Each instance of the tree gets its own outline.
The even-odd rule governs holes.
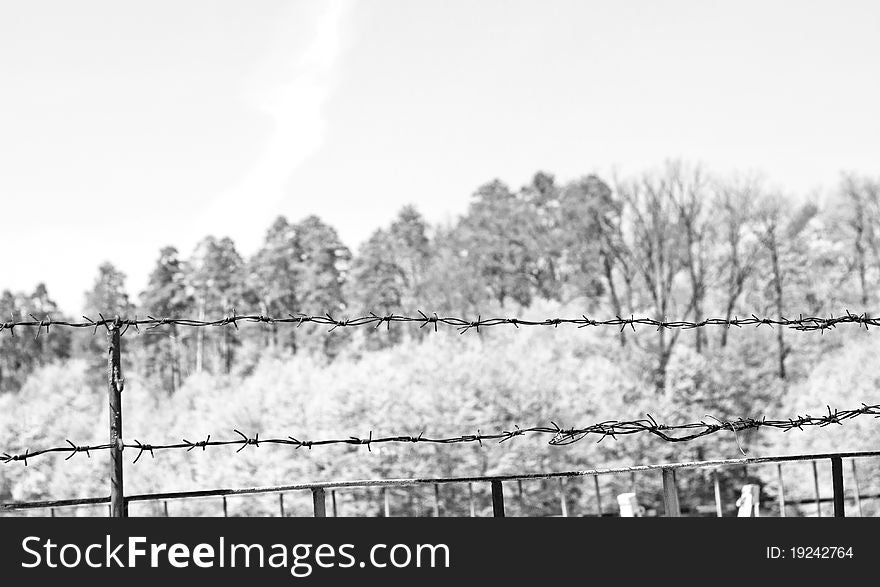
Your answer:
[[[758,261],[759,245],[756,233],[756,206],[762,195],[761,187],[755,179],[742,179],[735,182],[720,184],[716,190],[715,207],[721,242],[719,258],[719,267],[723,284],[722,305],[725,319],[730,321],[737,303],[745,289],[745,285],[755,270]],[[722,328],[720,335],[720,347],[726,347],[728,340],[729,328]]]
[[[353,262],[348,283],[350,305],[359,315],[371,312],[384,315],[400,311],[408,287],[407,272],[400,264],[395,249],[396,242],[389,231],[379,229],[363,244]],[[387,332],[378,332],[370,331],[367,335],[368,345],[372,348],[380,348],[400,341],[403,330],[399,328],[392,328],[389,322]]]
[[[117,316],[125,318],[133,318],[134,308],[125,289],[125,275],[109,262],[105,262],[100,265],[92,288],[85,293],[84,314],[94,320],[98,320],[101,316],[109,320]],[[78,349],[80,353],[85,355],[89,361],[95,364],[101,363],[105,360],[106,342],[102,332],[98,331],[95,335],[79,339]]]
[[[190,272],[187,277],[188,285],[197,308],[199,319],[204,319],[209,315],[215,316],[231,314],[236,305],[243,303],[246,297],[243,260],[237,251],[233,242],[229,237],[217,238],[209,235],[198,244],[189,264]],[[228,373],[231,369],[233,354],[233,346],[237,343],[228,326],[224,328],[219,339],[219,356],[223,370]],[[196,371],[200,372],[204,366],[205,328],[198,328],[196,335]]]
[[[351,254],[349,250],[341,241],[335,229],[316,216],[310,216],[295,225],[301,249],[299,271],[302,294],[300,300],[304,313],[313,314],[326,314],[338,319],[346,307],[343,290]],[[322,332],[320,338],[310,337],[309,344],[313,350],[319,349],[328,356],[335,356],[341,342],[341,336],[326,336]]]
[[[149,278],[147,288],[140,294],[142,313],[158,317],[175,317],[184,316],[192,306],[192,301],[187,291],[185,280],[185,268],[176,248],[169,246],[161,249],[159,258]],[[143,344],[146,355],[146,369],[148,373],[156,373],[161,376],[167,371],[169,385],[172,393],[179,388],[182,378],[180,360],[180,351],[181,343],[179,330],[174,323],[161,330],[152,330],[145,334]]]
[[[392,223],[388,232],[388,239],[390,246],[389,253],[393,263],[400,268],[404,282],[399,308],[406,308],[411,310],[424,303],[425,290],[424,285],[431,249],[431,244],[427,234],[428,226],[421,214],[413,206],[409,205],[401,209],[397,217]]]
[[[248,264],[248,272],[261,314],[284,317],[298,309],[302,292],[302,248],[297,228],[280,215],[268,229],[263,244]],[[268,343],[273,347],[278,345],[295,353],[296,349],[295,329],[286,328],[279,332],[277,325],[271,324],[269,332]]]
[[[471,265],[484,284],[486,295],[502,306],[508,299],[522,305],[527,305],[531,302],[537,269],[534,252],[526,223],[525,205],[501,182],[496,180],[480,187],[474,195],[467,214],[460,221],[456,229],[456,238],[464,248],[467,263]]]

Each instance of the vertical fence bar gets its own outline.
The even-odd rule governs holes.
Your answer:
[[[665,512],[666,517],[681,517],[680,507],[677,489],[677,485],[675,469],[665,468],[661,470],[662,472]]]
[[[819,487],[817,466],[816,461],[811,461],[814,483],[815,498],[815,502],[817,510],[817,516],[820,517],[822,516],[820,496],[820,491]]]
[[[559,481],[560,499],[561,513],[562,517],[568,517],[568,511],[566,498],[565,485],[565,478],[560,476]]]
[[[630,473],[630,491],[637,494],[636,474],[634,471]]]
[[[525,516],[525,501],[522,480],[517,480],[518,495],[519,515],[521,516]]]
[[[325,490],[322,488],[313,488],[312,491],[314,517],[326,517],[326,507]]]
[[[721,494],[719,474],[719,470],[716,468],[713,472],[714,482],[714,491],[715,497],[716,513],[717,517],[723,517],[723,511]]]
[[[111,474],[110,481],[110,517],[120,518],[125,517],[126,511],[123,484],[123,462],[122,458],[123,442],[123,429],[121,395],[123,388],[123,378],[121,366],[121,320],[117,315],[112,323],[107,323],[108,343],[108,355],[107,359],[108,371],[109,417]]]
[[[169,517],[168,506],[168,505],[167,501],[163,501],[163,513],[165,518]]]
[[[228,517],[228,512],[226,496],[222,497],[223,517]]]
[[[285,517],[284,495],[283,493],[279,493],[279,503],[280,517]]]
[[[855,502],[859,517],[863,516],[862,512],[862,508],[860,496],[860,492],[857,473],[856,463],[856,459],[854,457],[851,461],[851,465],[853,481],[853,485]]]
[[[50,508],[50,517],[52,517],[52,518],[56,517],[56,513],[55,508]]]
[[[388,494],[387,488],[383,487],[382,492],[384,507],[384,517],[391,517],[390,510],[390,498]]]
[[[780,512],[780,517],[786,517],[785,504],[784,485],[783,481],[782,468],[782,464],[777,462],[777,476],[779,489],[778,493],[778,497]]]
[[[843,468],[841,456],[831,457],[833,497],[833,517],[845,517],[845,502],[844,495]]]
[[[335,490],[331,490],[331,497],[332,507],[333,517],[337,517],[338,512],[337,511],[336,491]]]
[[[491,480],[491,489],[493,509],[493,517],[505,517],[503,491],[502,482],[498,480]]]
[[[439,485],[435,483],[433,487],[434,491],[434,501],[433,505],[434,513],[434,517],[440,517],[440,504]]]
[[[595,494],[597,506],[598,515],[599,517],[603,516],[603,512],[601,496],[600,487],[599,482],[598,475],[593,475],[594,487]]]
[[[475,508],[475,504],[473,488],[473,485],[470,481],[468,484],[469,497],[469,501],[470,517],[476,517]]]

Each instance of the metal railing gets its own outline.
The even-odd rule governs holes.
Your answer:
[[[685,462],[560,472],[485,476],[331,481],[272,486],[149,493],[125,496],[123,506],[126,512],[130,503],[160,502],[167,517],[169,501],[212,498],[222,498],[224,516],[228,515],[226,497],[231,496],[278,494],[280,515],[285,516],[284,493],[311,492],[314,517],[327,517],[327,493],[330,493],[332,517],[338,515],[336,491],[370,488],[382,488],[384,516],[392,515],[388,488],[403,487],[433,486],[433,515],[440,517],[441,486],[452,484],[468,485],[470,515],[475,517],[476,511],[473,488],[475,484],[488,484],[491,489],[492,512],[494,517],[505,517],[504,483],[558,479],[559,515],[568,517],[569,509],[566,493],[566,481],[572,478],[592,478],[597,508],[596,515],[606,515],[612,512],[603,511],[599,477],[612,475],[660,472],[665,517],[680,517],[683,513],[679,498],[678,472],[682,470],[714,469],[715,514],[721,516],[724,511],[719,483],[718,470],[755,465],[776,465],[778,488],[777,498],[780,516],[786,516],[786,505],[815,503],[817,517],[822,515],[821,503],[832,501],[834,517],[844,517],[846,505],[843,470],[844,459],[850,461],[852,481],[852,498],[858,515],[862,516],[862,500],[877,499],[880,495],[860,495],[856,460],[880,456],[880,451],[863,451],[793,455]],[[786,501],[782,472],[782,464],[806,461],[811,464],[814,489],[814,498]],[[87,498],[25,502],[0,503],[0,512],[36,509],[44,509],[54,516],[56,509],[111,504],[111,497]],[[821,495],[818,471],[821,462],[830,465],[832,493],[830,498]]]

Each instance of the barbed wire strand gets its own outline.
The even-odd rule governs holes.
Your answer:
[[[240,438],[213,441],[210,435],[199,441],[191,441],[185,438],[181,441],[163,444],[144,443],[136,439],[122,443],[122,447],[137,450],[134,464],[146,453],[155,456],[155,451],[178,450],[191,451],[200,447],[203,451],[208,447],[237,446],[236,454],[250,446],[257,447],[270,444],[292,446],[298,449],[332,445],[364,445],[370,450],[373,444],[404,443],[455,444],[462,443],[478,443],[482,446],[483,441],[505,442],[517,437],[529,435],[551,435],[549,445],[567,445],[580,441],[589,436],[599,436],[597,443],[609,437],[648,433],[668,442],[686,442],[724,431],[739,432],[752,429],[771,428],[786,431],[814,426],[819,427],[836,424],[864,415],[880,416],[880,404],[868,405],[863,403],[860,408],[845,410],[834,410],[827,405],[827,414],[820,416],[806,416],[776,420],[745,418],[723,421],[710,416],[716,423],[703,421],[672,425],[661,424],[648,413],[644,419],[628,421],[609,420],[580,428],[564,428],[551,421],[550,426],[520,427],[484,435],[479,429],[476,433],[450,437],[429,438],[422,433],[416,436],[404,435],[374,437],[371,430],[366,438],[356,436],[316,440],[302,440],[293,436],[260,439],[259,433],[249,436],[237,429],[233,430]],[[114,448],[114,444],[78,445],[67,439],[67,445],[31,451],[28,447],[23,453],[15,454],[4,452],[0,457],[3,463],[22,462],[27,466],[28,460],[52,453],[67,453],[66,461],[83,451],[90,458],[92,452]]]
[[[532,320],[514,317],[482,318],[479,314],[476,320],[451,316],[440,316],[436,313],[427,314],[419,310],[418,316],[394,314],[380,315],[375,313],[343,319],[334,318],[331,314],[315,315],[289,313],[285,316],[274,316],[259,314],[237,314],[233,308],[232,313],[213,320],[153,316],[109,319],[100,314],[98,320],[83,316],[83,321],[55,320],[48,315],[42,320],[30,313],[31,320],[12,320],[0,323],[0,334],[5,330],[15,337],[15,328],[36,329],[35,338],[50,331],[50,327],[91,328],[95,334],[99,327],[110,328],[116,324],[125,332],[132,326],[139,332],[141,326],[149,330],[164,326],[203,327],[231,326],[238,328],[238,323],[289,324],[299,327],[305,324],[311,324],[329,327],[328,333],[340,328],[371,327],[378,328],[384,324],[389,329],[393,323],[416,323],[421,328],[430,327],[436,332],[439,325],[454,327],[461,333],[482,328],[510,325],[515,327],[540,326],[615,327],[623,331],[628,328],[635,332],[638,325],[658,329],[689,329],[713,326],[725,327],[768,326],[784,327],[802,331],[824,331],[845,324],[854,324],[867,329],[871,326],[880,326],[880,318],[869,317],[867,313],[855,314],[846,310],[839,316],[830,315],[826,317],[800,315],[796,318],[778,318],[760,317],[753,314],[743,318],[708,318],[697,321],[659,319],[646,317],[620,317],[599,320],[582,315],[574,318],[551,318]]]

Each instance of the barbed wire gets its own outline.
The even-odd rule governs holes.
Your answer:
[[[548,444],[556,446],[567,445],[580,441],[589,436],[599,436],[597,443],[607,438],[645,433],[651,434],[667,442],[686,442],[724,431],[739,432],[752,429],[771,428],[786,431],[813,426],[822,427],[832,424],[841,424],[845,421],[864,415],[880,416],[880,404],[868,405],[863,403],[860,408],[845,410],[833,410],[827,405],[827,414],[815,417],[807,415],[778,420],[742,418],[725,422],[707,414],[714,422],[701,421],[674,425],[660,424],[649,413],[642,419],[627,421],[609,420],[581,428],[564,428],[551,421],[550,426],[520,427],[484,435],[479,429],[475,434],[435,438],[422,434],[374,437],[371,430],[366,438],[355,436],[334,439],[304,440],[292,436],[260,439],[259,433],[249,436],[237,429],[233,430],[240,438],[213,441],[210,435],[199,441],[191,441],[185,438],[178,442],[159,444],[146,443],[135,439],[130,442],[121,442],[122,447],[137,450],[134,464],[147,452],[154,458],[156,451],[181,449],[189,452],[200,447],[204,451],[207,447],[238,446],[237,454],[249,446],[274,445],[292,446],[298,449],[330,445],[365,445],[370,451],[373,444],[402,443],[457,444],[462,443],[478,443],[482,446],[483,441],[505,442],[517,437],[529,435],[552,435]],[[15,454],[4,452],[0,457],[3,463],[22,462],[27,466],[28,460],[52,453],[67,453],[66,461],[79,453],[85,453],[88,458],[94,452],[116,448],[115,444],[78,445],[67,439],[67,445],[31,451],[28,447],[23,453]]]
[[[461,317],[440,316],[436,313],[427,314],[419,310],[417,315],[386,314],[380,315],[372,312],[368,315],[338,319],[328,313],[321,315],[296,314],[290,313],[285,316],[274,316],[259,314],[237,314],[233,308],[232,313],[213,320],[151,316],[128,318],[120,317],[107,319],[101,313],[98,320],[82,315],[83,321],[55,320],[48,315],[42,320],[30,313],[31,320],[12,320],[0,323],[0,333],[5,330],[15,337],[15,328],[36,329],[35,338],[44,332],[48,334],[51,327],[91,328],[95,334],[98,328],[120,327],[123,333],[133,326],[138,332],[142,326],[149,330],[166,326],[203,327],[233,326],[237,329],[239,323],[287,324],[299,327],[305,324],[329,326],[328,333],[340,328],[372,327],[379,328],[384,324],[389,330],[393,323],[416,323],[421,328],[428,327],[437,332],[439,325],[454,327],[462,334],[471,330],[507,325],[516,327],[539,326],[614,327],[623,331],[628,328],[635,332],[637,326],[650,327],[657,329],[688,329],[716,326],[722,327],[777,326],[802,331],[824,331],[845,324],[854,324],[861,327],[880,326],[880,318],[869,317],[867,313],[854,314],[845,309],[843,315],[823,317],[799,315],[795,318],[778,318],[760,317],[754,314],[741,318],[708,318],[697,321],[659,319],[632,315],[628,318],[619,316],[609,319],[594,319],[584,315],[572,318],[546,318],[538,321],[514,317],[497,317],[484,319],[479,314],[476,320]]]

